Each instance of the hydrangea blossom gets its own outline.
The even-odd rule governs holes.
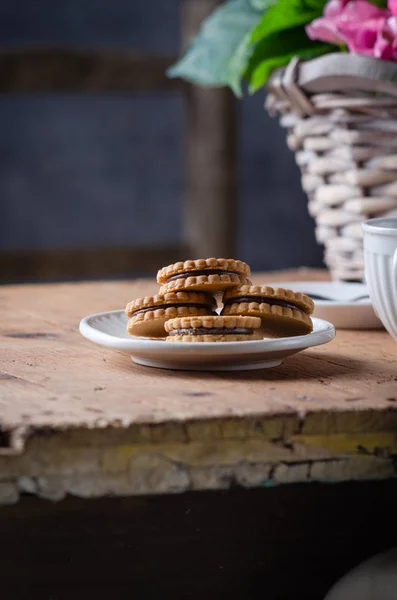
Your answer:
[[[388,0],[388,8],[384,10],[365,0],[330,0],[325,7],[323,16],[309,24],[306,29],[308,36],[312,39],[316,39],[340,45],[346,45],[351,52],[386,60],[397,60],[397,0]]]

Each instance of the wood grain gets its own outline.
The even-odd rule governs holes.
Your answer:
[[[186,196],[183,208],[183,226],[186,241],[192,249],[194,256],[234,256],[236,251],[237,209],[237,123],[236,102],[231,91],[227,89],[203,88],[187,84],[185,91],[187,118],[186,145]],[[221,0],[200,0],[199,2],[191,1],[181,3],[181,19],[185,47],[189,44],[201,25],[202,21],[220,4]]]
[[[108,91],[127,92],[181,89],[181,82],[167,78],[166,69],[175,61],[175,57],[136,55],[129,48],[122,52],[98,50],[94,51],[54,47],[14,49],[3,50],[0,54],[0,67],[2,74],[0,82],[0,92],[16,92],[20,93],[39,92],[99,92]]]
[[[156,274],[159,262],[172,263],[182,259],[190,253],[184,244],[170,246],[144,247],[128,248],[124,247],[102,248],[86,248],[33,250],[0,252],[0,282],[12,283],[17,281],[36,280],[43,280],[53,278],[61,279],[72,278],[119,277],[134,273],[143,275]]]
[[[120,282],[13,286],[0,288],[0,432],[0,469],[4,485],[3,496],[14,498],[8,486],[18,474],[31,478],[23,483],[45,497],[61,497],[67,493],[82,495],[103,495],[109,487],[117,494],[162,492],[230,487],[236,480],[249,487],[272,481],[276,483],[313,480],[324,481],[394,477],[394,457],[397,453],[397,377],[394,342],[385,331],[339,331],[334,342],[324,347],[303,352],[276,369],[232,374],[171,372],[145,368],[132,364],[127,354],[102,348],[87,341],[78,332],[79,319],[87,314],[124,307],[131,298],[155,293],[158,284],[148,280]],[[317,275],[303,272],[283,274],[287,279]],[[255,275],[255,282],[271,280],[275,275]]]

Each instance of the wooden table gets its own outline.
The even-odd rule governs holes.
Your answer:
[[[173,524],[173,536],[194,506],[199,525],[213,523],[207,532],[209,539],[218,526],[222,545],[257,525],[265,510],[282,512],[276,534],[267,522],[265,529],[275,549],[280,539],[288,540],[288,547],[296,550],[300,539],[292,580],[287,577],[269,585],[278,598],[287,598],[302,569],[302,557],[318,556],[312,544],[305,554],[301,540],[313,534],[325,554],[335,551],[338,557],[325,571],[317,568],[312,591],[306,590],[306,599],[315,598],[351,563],[395,539],[395,526],[385,525],[395,507],[397,438],[397,346],[385,331],[338,331],[336,339],[328,345],[306,351],[272,370],[235,373],[170,372],[136,366],[126,354],[99,347],[82,338],[78,331],[79,319],[88,314],[122,307],[134,297],[154,293],[158,286],[149,280],[131,282],[82,283],[0,287],[0,503],[11,505],[0,510],[0,534],[14,540],[0,558],[6,564],[12,600],[26,596],[16,594],[19,578],[10,563],[22,560],[17,535],[27,535],[26,523],[33,523],[31,543],[43,548],[42,530],[64,522],[63,536],[68,536],[73,523],[86,523],[88,513],[95,523],[114,522],[120,527],[130,510],[137,511],[142,522],[158,523],[156,539],[169,540],[169,533],[159,533],[163,523]],[[229,576],[230,590],[220,576],[204,587],[205,577],[199,574],[191,596],[176,576],[163,590],[180,598],[195,597],[239,597],[239,585]],[[277,274],[277,278],[325,278],[324,272],[303,271]],[[38,598],[49,591],[42,578],[29,571]],[[277,549],[260,568],[270,576],[281,555]],[[242,563],[237,550],[225,561],[236,574]],[[330,536],[326,548],[318,542],[318,526]],[[63,577],[62,572],[52,583],[58,598],[69,597],[56,587]],[[134,586],[148,599],[148,579]],[[119,577],[120,599],[131,582]],[[375,545],[368,545],[369,521],[374,527]],[[257,598],[256,592],[241,585],[246,598]],[[355,482],[326,487],[313,482]],[[179,547],[181,566],[188,547]],[[83,537],[69,547],[77,553]],[[97,564],[88,560],[86,574],[91,565],[97,577]],[[98,599],[107,588],[103,582],[98,587]],[[55,505],[38,499],[65,501]],[[285,528],[295,532],[293,544]],[[256,275],[255,282],[266,280],[266,275]],[[77,583],[72,597],[80,598]],[[287,515],[290,509],[297,519],[292,521]],[[184,543],[202,544],[187,537]],[[226,497],[220,490],[233,489]],[[209,494],[191,493],[211,489]],[[232,521],[222,522],[227,514]]]

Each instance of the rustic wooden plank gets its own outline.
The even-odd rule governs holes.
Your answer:
[[[208,256],[233,256],[236,250],[237,208],[237,121],[235,99],[228,89],[209,89],[188,85],[186,91],[187,130],[186,135],[186,193],[184,209],[184,231],[195,257]],[[181,21],[185,45],[189,42],[198,29],[202,21],[221,2],[218,0],[190,0],[182,3]]]
[[[171,263],[183,259],[189,252],[186,246],[182,244],[172,246],[132,248],[115,247],[111,248],[93,248],[16,251],[0,252],[0,282],[9,282],[21,280],[53,278],[85,278],[89,277],[124,276],[130,274],[155,274],[160,263]]]
[[[327,420],[327,413],[338,412],[360,415],[359,411],[393,407],[392,398],[396,389],[395,382],[394,345],[392,339],[383,331],[366,332],[340,331],[332,344],[308,351],[291,359],[277,369],[249,374],[222,375],[199,373],[193,376],[184,372],[172,373],[148,369],[131,364],[124,354],[97,347],[81,337],[77,330],[79,320],[83,315],[103,310],[122,308],[134,297],[155,293],[159,286],[152,280],[142,280],[133,282],[90,283],[2,287],[0,293],[2,348],[4,352],[2,369],[17,377],[41,384],[45,381],[48,388],[59,393],[66,393],[70,384],[68,377],[68,365],[62,365],[60,349],[73,351],[74,380],[76,387],[109,410],[109,418],[117,406],[107,406],[108,399],[93,393],[95,385],[105,385],[107,377],[114,377],[118,392],[122,395],[130,392],[130,380],[118,377],[122,373],[134,376],[134,387],[148,396],[146,408],[130,405],[125,407],[133,422],[154,400],[156,407],[156,417],[148,421],[182,420],[188,418],[225,417],[274,414],[274,401],[283,414],[290,414],[293,401],[292,412],[317,413],[316,426],[307,421],[305,433],[326,433],[327,424],[337,427],[336,416],[332,425]],[[183,384],[192,380],[192,386],[210,394],[188,401],[184,400]],[[61,368],[49,376],[43,358],[55,360]],[[156,395],[160,389],[172,402],[157,404]],[[34,357],[37,350],[41,358],[32,366],[25,364],[29,356]],[[260,281],[271,279],[274,275],[258,275],[253,279]],[[240,382],[247,395],[241,398],[241,391],[233,382]],[[297,383],[305,380],[304,394]],[[372,343],[363,343],[363,335]],[[87,375],[86,361],[91,365]],[[98,356],[108,360],[98,361]],[[389,419],[394,411],[389,410]]]
[[[129,49],[118,52],[111,50],[89,50],[53,47],[52,46],[2,50],[0,54],[0,70],[2,74],[0,82],[0,92],[28,93],[33,92],[98,92],[109,91],[126,92],[172,90],[181,89],[181,82],[167,78],[166,69],[175,61],[175,57],[138,55]]]

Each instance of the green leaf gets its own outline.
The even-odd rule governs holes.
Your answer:
[[[299,26],[303,26],[322,15],[327,0],[278,0],[262,17],[260,21],[254,29],[251,36],[251,41],[254,43],[266,36],[277,32],[281,32]]]
[[[262,12],[268,9],[271,5],[276,3],[277,1],[278,0],[273,0],[273,3],[268,0],[248,0],[249,3],[253,9]]]
[[[336,46],[319,42],[314,42],[308,39],[305,35],[304,28],[299,28],[288,33],[288,38],[284,38],[284,44],[279,35],[275,34],[261,41],[255,49],[255,52],[251,59],[246,75],[249,85],[249,91],[251,94],[263,87],[274,69],[287,65],[291,59],[297,56],[303,60],[307,60],[336,50]]]
[[[177,64],[171,67],[166,74],[171,77],[180,77],[197,84],[209,86],[230,86],[238,97],[242,95],[241,80],[253,50],[251,43],[251,33],[266,9],[274,4],[275,0],[230,0],[225,4],[219,7],[203,24],[198,35],[191,46]]]
[[[327,53],[332,52],[332,48],[324,44],[322,46],[314,49],[303,50],[298,53],[294,52],[289,54],[285,54],[281,56],[273,57],[268,59],[261,64],[254,73],[250,82],[249,89],[250,94],[253,94],[263,87],[273,71],[278,68],[285,66],[289,63],[292,58],[298,56],[303,60],[308,60],[322,55]]]

